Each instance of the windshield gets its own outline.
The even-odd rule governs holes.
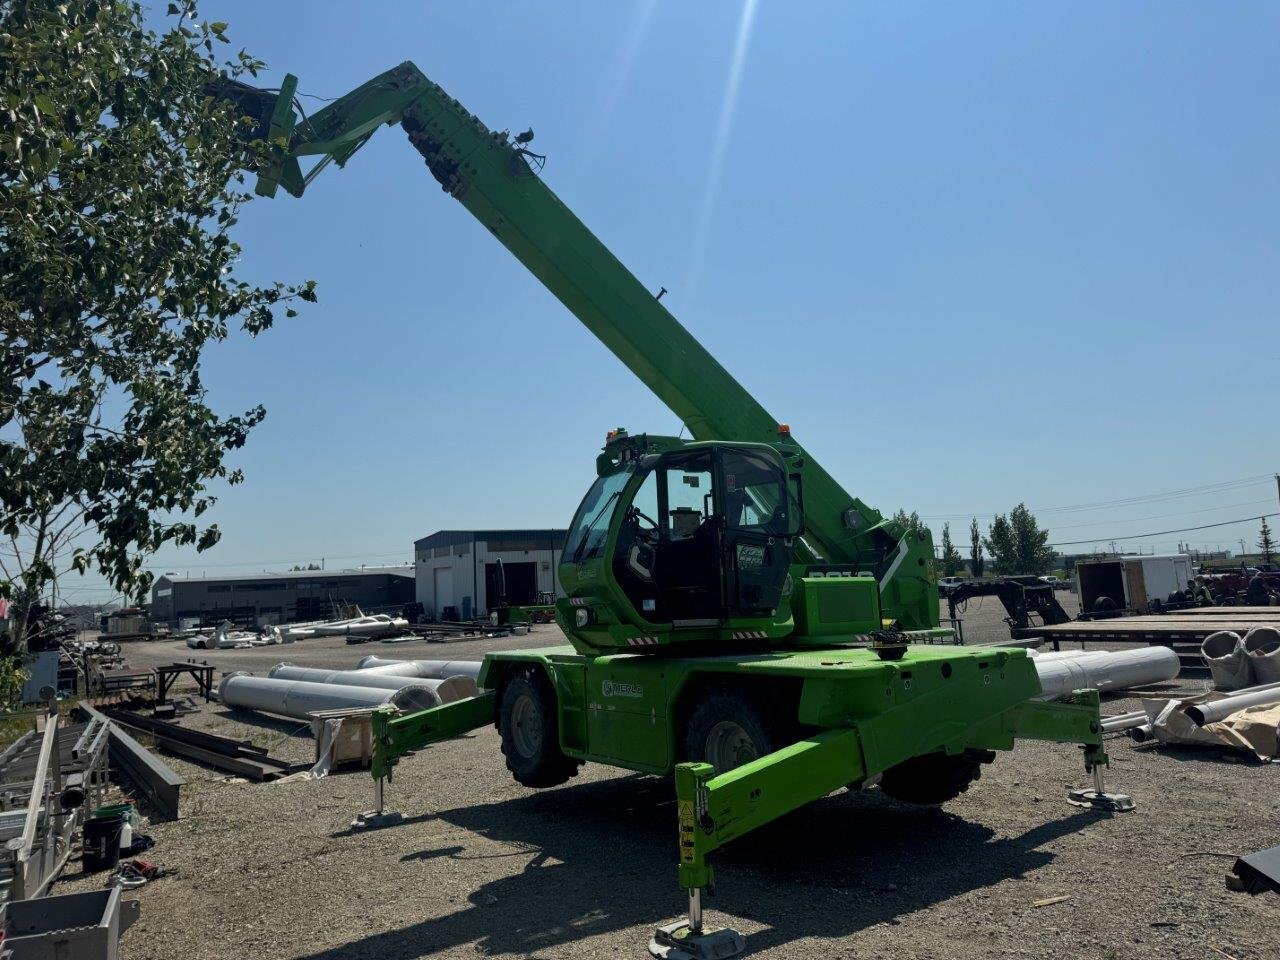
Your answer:
[[[563,553],[566,560],[576,563],[590,559],[603,553],[613,506],[632,475],[628,469],[598,477],[584,499],[573,519]]]

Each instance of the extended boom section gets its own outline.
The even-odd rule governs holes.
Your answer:
[[[531,166],[543,159],[527,148],[532,132],[511,139],[506,132],[493,132],[408,61],[375,78],[310,117],[283,119],[277,103],[270,128],[288,144],[275,167],[260,171],[259,192],[271,195],[279,183],[297,196],[330,160],[342,166],[382,124],[400,123],[443,190],[460,202],[680,419],[696,439],[778,444],[779,423],[681,324],[544,183]],[[803,475],[806,532],[799,544],[798,560],[873,575],[879,584],[885,620],[908,631],[938,627],[936,591],[928,565],[934,553],[928,532],[907,530],[850,494],[815,460],[784,432],[792,466]],[[316,166],[303,175],[297,157],[321,157]],[[286,85],[291,92],[297,81],[289,76]]]

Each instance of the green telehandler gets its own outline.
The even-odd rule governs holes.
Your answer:
[[[381,711],[374,716],[376,808],[365,822],[378,823],[397,758],[426,745],[496,723],[507,767],[519,783],[539,789],[565,783],[587,760],[674,779],[678,816],[678,881],[687,893],[687,917],[658,928],[649,949],[656,957],[721,957],[744,949],[736,931],[704,929],[701,896],[714,883],[710,856],[733,839],[842,787],[872,786],[905,803],[938,804],[956,797],[980,776],[981,767],[1020,738],[1080,744],[1093,788],[1072,791],[1071,802],[1106,811],[1131,808],[1129,798],[1106,792],[1097,691],[1080,691],[1066,702],[1040,702],[1038,676],[1024,649],[958,647],[940,627],[931,535],[888,519],[850,494],[678,322],[538,177],[542,159],[529,148],[533,133],[493,132],[411,63],[404,62],[307,117],[295,100],[296,78],[288,75],[277,92],[223,80],[214,87],[258,122],[254,136],[272,145],[273,156],[257,166],[257,193],[272,197],[280,187],[297,197],[330,162],[342,167],[381,125],[399,124],[445,192],[462,204],[686,424],[692,439],[611,430],[596,461],[596,477],[571,522],[558,573],[567,595],[556,602],[556,617],[569,646],[487,654],[476,697],[406,716]]]

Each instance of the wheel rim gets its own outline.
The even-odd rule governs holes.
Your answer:
[[[534,699],[528,695],[521,695],[512,707],[512,739],[517,752],[524,758],[531,758],[539,751],[542,740],[542,728],[540,712]]]
[[[749,733],[739,723],[727,720],[715,724],[707,734],[704,756],[705,762],[711,764],[717,773],[724,773],[759,757],[759,751]]]

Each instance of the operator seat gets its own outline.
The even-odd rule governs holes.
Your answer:
[[[720,568],[715,518],[703,518],[700,512],[689,508],[678,508],[671,511],[673,533],[690,529],[695,518],[697,523],[690,536],[669,539],[661,544],[654,572],[656,580],[672,619],[706,619],[720,616]]]

